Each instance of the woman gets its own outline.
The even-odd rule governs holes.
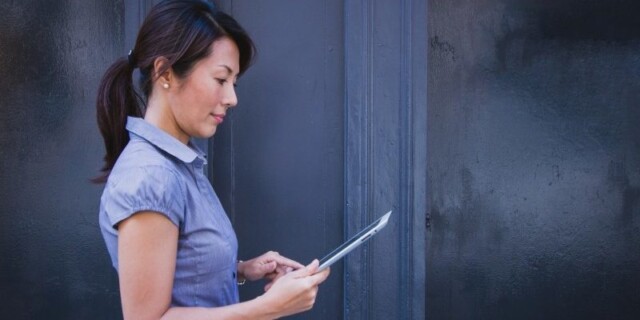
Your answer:
[[[227,111],[237,103],[234,86],[237,79],[249,66],[254,53],[252,41],[234,19],[202,1],[192,0],[163,1],[153,8],[142,25],[134,48],[127,58],[118,59],[106,72],[99,89],[97,101],[98,122],[106,147],[105,164],[96,182],[106,182],[100,205],[100,226],[114,266],[118,272],[124,319],[272,319],[308,310],[313,305],[319,284],[327,278],[329,271],[317,272],[318,260],[305,267],[274,252],[243,262],[237,260],[237,240],[229,220],[202,169],[206,162],[204,154],[190,142],[190,137],[209,138],[223,121]],[[247,302],[239,303],[237,283],[264,278],[270,280],[263,295]],[[137,68],[141,71],[140,88],[145,99],[139,99],[132,82],[132,71]]]

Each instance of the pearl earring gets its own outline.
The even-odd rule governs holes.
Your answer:
[[[169,84],[168,83],[164,83],[163,86],[165,89],[169,89]]]

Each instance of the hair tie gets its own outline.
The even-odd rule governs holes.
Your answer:
[[[128,54],[128,62],[130,66],[130,67],[135,69],[136,67],[135,61],[133,56],[132,54],[132,50],[130,50]]]

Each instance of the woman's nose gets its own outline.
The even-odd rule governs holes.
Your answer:
[[[223,104],[229,107],[233,107],[237,105],[237,97],[234,86],[230,86],[230,89],[226,92],[224,97]]]

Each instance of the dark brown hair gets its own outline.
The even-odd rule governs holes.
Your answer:
[[[180,79],[188,76],[196,62],[208,56],[211,52],[211,44],[222,37],[228,37],[234,41],[238,48],[240,57],[240,75],[249,67],[255,53],[254,44],[242,27],[230,16],[214,8],[212,4],[198,0],[168,0],[160,3],[153,7],[145,19],[139,31],[134,48],[128,56],[119,59],[109,67],[102,79],[98,90],[97,101],[97,122],[105,144],[106,152],[100,175],[91,181],[98,183],[105,183],[117,159],[129,141],[129,137],[125,127],[128,116],[142,117],[144,113],[144,102],[151,94],[154,74],[154,60],[163,57],[167,62],[157,75],[171,68]],[[139,86],[144,98],[139,95],[133,85],[132,76],[135,67],[140,69],[140,81]]]

